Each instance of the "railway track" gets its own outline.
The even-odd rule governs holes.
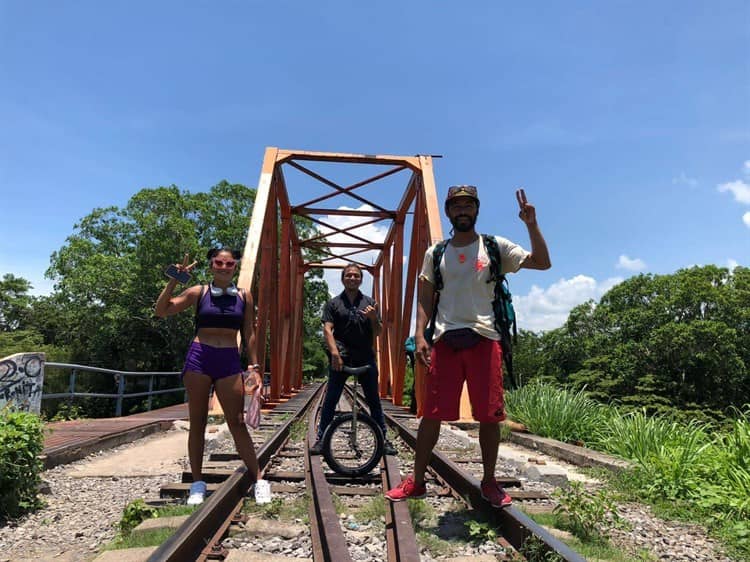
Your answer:
[[[488,501],[482,498],[480,488],[480,480],[466,465],[462,459],[458,462],[436,448],[433,452],[428,469],[437,483],[448,489],[441,492],[445,495],[449,494],[464,503],[484,520],[493,523],[499,529],[504,541],[518,553],[526,551],[532,543],[541,556],[555,555],[560,560],[572,562],[585,562],[584,558],[535,522],[514,505],[501,509],[493,508]],[[392,407],[384,410],[388,424],[411,449],[415,449],[417,434],[403,423],[403,419]],[[543,494],[527,494],[513,490],[510,495],[514,497],[514,503],[528,499],[544,498]],[[515,478],[498,475],[497,480],[507,488],[519,487],[522,483]],[[481,459],[473,459],[477,472],[481,473]],[[407,473],[411,467],[406,467]]]
[[[393,457],[385,456],[378,467],[363,477],[351,479],[360,489],[336,488],[339,495],[347,494],[346,497],[369,496],[384,504],[386,551],[376,559],[392,562],[402,562],[420,560],[419,550],[413,525],[406,503],[392,504],[383,500],[383,492],[388,489],[392,482],[400,479],[398,465]],[[306,458],[306,473],[308,485],[313,492],[310,510],[310,518],[314,560],[319,560],[348,562],[353,560],[350,551],[347,539],[333,500],[333,489],[329,484],[321,456],[312,456],[308,454]],[[308,418],[308,428],[307,437],[308,445],[315,441],[315,415],[312,411]]]
[[[177,529],[175,533],[148,558],[149,562],[159,561],[182,562],[197,560],[222,559],[227,555],[220,543],[232,523],[241,520],[240,514],[251,487],[251,480],[244,466],[239,466],[219,485],[214,487],[209,483],[209,494],[203,504]],[[275,409],[273,418],[286,418],[268,437],[256,452],[262,471],[267,468],[272,457],[280,451],[288,439],[291,426],[304,415],[311,406],[315,397],[321,395],[323,386],[308,386],[283,406]],[[209,457],[209,461],[234,460],[232,456]],[[205,477],[213,476],[207,469]],[[189,479],[184,475],[183,480]]]
[[[305,389],[263,421],[273,429],[258,450],[259,461],[267,479],[273,483],[274,496],[281,505],[286,500],[307,502],[309,542],[313,560],[341,562],[361,560],[365,551],[373,559],[394,562],[433,559],[423,551],[422,556],[409,504],[418,502],[390,502],[383,500],[383,492],[401,481],[401,471],[410,471],[410,450],[416,445],[416,432],[407,425],[412,418],[402,408],[384,404],[387,424],[398,437],[399,456],[386,456],[370,474],[354,479],[341,477],[330,472],[321,456],[310,456],[307,451],[315,436],[315,416],[322,398],[323,387],[311,387]],[[524,560],[520,552],[527,552],[531,543],[539,556],[555,556],[557,560],[580,561],[585,560],[529,518],[515,506],[495,510],[481,497],[475,464],[465,459],[453,458],[436,450],[431,460],[428,478],[430,486],[429,496],[425,501],[425,511],[436,510],[441,514],[441,525],[460,533],[466,520],[479,519],[500,531],[494,554],[500,559]],[[246,514],[250,481],[243,466],[231,470],[207,468],[205,477],[209,483],[210,496],[147,560],[154,561],[220,560],[231,559],[231,549],[243,542],[227,536],[243,529],[250,522]],[[381,523],[363,525],[354,517],[340,514],[374,509]],[[516,492],[512,494],[516,502],[544,496],[534,492]],[[210,457],[209,461],[238,463],[236,455],[221,454]],[[304,424],[306,419],[307,433],[290,440],[290,430],[296,425]],[[513,478],[504,478],[505,487],[521,484]],[[172,487],[172,492],[183,493],[189,483]],[[372,540],[377,533],[383,539]],[[185,473],[184,480],[189,480],[189,473]]]

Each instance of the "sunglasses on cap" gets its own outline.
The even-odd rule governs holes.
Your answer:
[[[231,268],[235,266],[237,262],[238,261],[232,260],[223,260],[214,258],[213,263],[215,267],[220,267],[225,268],[223,267]]]
[[[447,195],[446,201],[455,198],[464,196],[473,198],[478,200],[477,190],[476,186],[470,185],[457,185],[449,187]]]

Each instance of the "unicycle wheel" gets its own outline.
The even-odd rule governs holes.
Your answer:
[[[352,427],[353,413],[345,413],[334,419],[324,434],[322,454],[330,468],[339,474],[351,476],[361,476],[370,472],[379,462],[383,454],[384,438],[381,430],[370,416],[358,414],[356,420],[357,439],[355,444],[352,438]]]

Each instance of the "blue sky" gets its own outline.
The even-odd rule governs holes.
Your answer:
[[[0,0],[0,257],[0,272],[29,278],[38,294],[51,290],[43,275],[52,252],[60,248],[76,222],[97,207],[123,204],[141,188],[173,184],[192,191],[206,190],[222,179],[256,186],[265,147],[365,153],[441,154],[434,167],[440,199],[452,182],[478,184],[483,204],[477,229],[529,244],[525,229],[516,216],[515,187],[525,186],[550,248],[554,268],[545,272],[524,271],[510,279],[522,328],[547,329],[559,326],[572,306],[600,294],[614,283],[638,272],[667,273],[696,264],[750,265],[750,4],[746,1],[583,2],[211,2],[29,2]]]

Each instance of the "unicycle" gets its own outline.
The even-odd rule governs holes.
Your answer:
[[[339,474],[350,476],[361,476],[368,473],[379,463],[384,451],[384,436],[381,429],[373,419],[365,412],[359,411],[357,396],[358,376],[368,371],[369,366],[355,367],[344,366],[342,371],[348,375],[354,375],[354,398],[351,412],[341,413],[334,418],[324,433],[322,445],[322,454],[330,468]]]

